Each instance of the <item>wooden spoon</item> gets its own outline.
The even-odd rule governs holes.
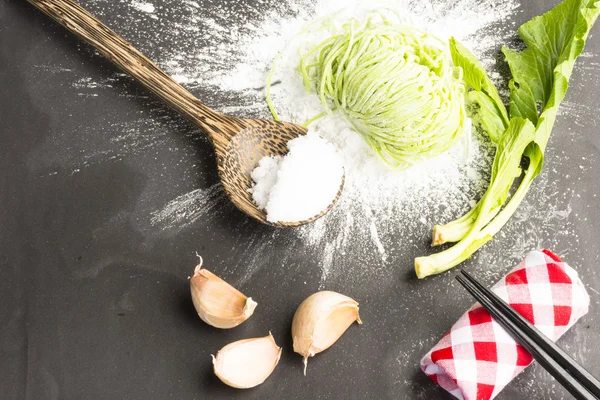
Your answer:
[[[171,107],[200,127],[210,138],[217,156],[217,165],[220,179],[225,191],[231,200],[241,211],[263,223],[278,226],[299,226],[313,221],[322,216],[332,209],[342,191],[344,179],[332,204],[316,216],[304,221],[271,223],[267,221],[265,213],[256,207],[248,190],[252,187],[253,183],[250,175],[262,157],[269,155],[284,155],[287,151],[287,141],[307,133],[305,128],[294,124],[269,120],[237,118],[223,115],[209,108],[200,101],[126,41],[73,0],[27,0],[33,5],[63,26],[94,47],[103,55],[155,94]]]

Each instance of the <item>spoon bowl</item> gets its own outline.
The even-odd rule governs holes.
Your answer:
[[[291,222],[282,222],[274,223],[267,221],[265,212],[257,208],[249,190],[253,185],[251,174],[263,157],[268,156],[285,155],[288,151],[286,142],[306,134],[306,128],[290,123],[267,120],[243,120],[250,125],[236,134],[230,141],[222,156],[218,156],[217,160],[219,176],[226,193],[234,204],[243,212],[263,223],[275,226],[294,227],[309,223],[321,217],[332,209],[342,192],[344,180],[343,178],[336,197],[328,207],[317,215],[307,220]]]
[[[72,0],[27,0],[34,6],[89,44],[117,66],[160,98],[168,105],[190,120],[203,130],[211,140],[217,156],[217,165],[220,179],[226,193],[233,203],[242,211],[251,217],[263,223],[275,226],[288,227],[298,226],[314,221],[332,209],[340,195],[344,184],[343,177],[336,197],[326,209],[310,219],[301,221],[272,223],[267,221],[265,212],[259,209],[253,201],[250,191],[253,185],[251,174],[263,156],[284,155],[288,152],[287,142],[307,133],[305,128],[291,123],[257,119],[245,119],[222,115],[205,105],[124,39],[105,25],[78,3]]]

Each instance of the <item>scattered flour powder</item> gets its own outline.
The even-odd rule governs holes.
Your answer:
[[[343,182],[344,170],[341,159],[335,147],[324,140],[318,135],[309,131],[307,135],[296,138],[287,143],[289,153],[283,157],[279,156],[268,156],[261,159],[258,166],[252,173],[252,179],[257,183],[251,190],[254,200],[260,209],[266,210],[268,222],[297,222],[307,220],[317,216],[327,209],[334,201]]]
[[[500,79],[497,57],[500,46],[509,42],[518,27],[508,19],[518,8],[518,0],[369,0],[319,0],[198,2],[191,0],[155,0],[151,3],[137,0],[120,0],[131,6],[132,13],[114,15],[112,0],[81,0],[83,4],[135,45],[191,91],[219,111],[237,116],[271,118],[264,100],[264,84],[274,57],[288,46],[276,69],[272,91],[274,103],[282,119],[302,123],[323,110],[316,96],[306,93],[296,72],[298,42],[293,39],[306,23],[341,9],[347,10],[337,16],[340,21],[352,16],[361,17],[370,9],[390,8],[397,11],[413,24],[442,38],[455,36],[479,57],[495,79]],[[285,246],[293,253],[304,252],[318,255],[322,283],[379,278],[412,271],[412,258],[419,255],[430,236],[433,224],[447,222],[467,210],[485,191],[494,150],[485,137],[474,131],[471,150],[466,143],[459,143],[447,153],[404,171],[391,171],[385,167],[339,114],[331,113],[311,125],[311,129],[339,149],[345,169],[345,188],[335,208],[326,216],[307,226],[294,230],[298,240],[290,241],[290,230],[274,230],[268,237],[250,238],[241,258],[228,260],[229,267],[243,269],[248,278],[261,267],[270,247]],[[536,187],[498,237],[478,253],[480,260],[503,269],[521,257],[524,250],[551,244],[556,251],[566,254],[572,229],[566,226],[571,209],[569,202],[575,195],[571,189],[556,191],[545,170],[536,181]],[[141,93],[151,105],[149,114],[127,123],[109,125],[101,132],[89,131],[90,140],[101,137],[94,146],[96,153],[75,154],[68,161],[75,171],[94,163],[114,160],[128,155],[155,152],[174,131],[186,129],[180,120],[162,117],[160,103]],[[209,226],[232,207],[219,184],[182,193],[151,214],[152,231],[177,231],[190,226]],[[104,80],[94,79],[51,65],[40,66],[40,74],[51,72],[71,76],[74,90],[89,101],[102,98],[103,91],[120,91],[125,98],[133,95],[123,84],[127,79],[117,73]],[[35,162],[52,165],[69,145],[60,136],[36,153]],[[541,243],[543,232],[553,232],[554,243]],[[576,112],[586,116],[594,114],[575,105]],[[197,173],[195,165],[189,165],[189,175]],[[147,199],[154,199],[158,192],[147,192]],[[277,261],[283,266],[287,260],[283,254]],[[317,43],[325,38],[321,37],[307,38]],[[197,131],[189,131],[188,137],[198,137]],[[348,259],[361,260],[357,263],[347,263]],[[81,126],[72,128],[80,135]],[[240,226],[248,222],[240,218]]]
[[[429,238],[432,225],[449,221],[467,210],[483,193],[487,186],[494,149],[485,136],[475,131],[471,142],[464,140],[446,153],[403,171],[394,171],[385,166],[339,113],[331,112],[310,125],[311,130],[329,142],[339,150],[345,170],[344,190],[337,204],[329,214],[313,223],[295,230],[300,248],[309,248],[321,257],[321,282],[352,276],[355,280],[398,273],[397,268],[389,268],[387,263],[421,254],[412,254]],[[403,17],[405,21],[445,39],[454,36],[472,49],[490,70],[495,71],[497,49],[514,31],[514,27],[502,23],[516,8],[516,1],[483,0],[476,2],[470,0],[444,1],[373,0],[367,3],[356,0],[294,0],[286,4],[273,5],[265,15],[239,28],[249,28],[245,35],[230,25],[231,44],[228,38],[206,50],[198,50],[192,57],[205,59],[206,54],[224,63],[198,69],[188,66],[189,54],[180,54],[180,58],[173,57],[167,68],[189,86],[208,85],[234,95],[238,104],[226,104],[219,111],[236,115],[270,118],[264,99],[264,84],[274,59],[282,51],[275,70],[271,92],[275,106],[282,120],[301,124],[323,111],[321,102],[315,94],[307,93],[296,70],[299,60],[298,50],[308,42],[319,43],[328,36],[327,32],[298,37],[298,33],[312,20],[333,15],[337,24],[345,22],[351,17],[362,18],[373,9],[390,8]],[[348,271],[347,257],[361,259],[368,267],[363,270]],[[274,234],[272,241],[288,242],[289,232]],[[190,224],[194,220],[179,220],[178,227]],[[266,197],[259,195],[258,201],[264,203]],[[174,209],[177,205],[170,203],[167,207]],[[412,269],[410,264],[400,268]],[[210,22],[201,19],[198,24]],[[226,30],[218,31],[227,36]]]

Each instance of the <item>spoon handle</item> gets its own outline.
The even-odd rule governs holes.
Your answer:
[[[174,109],[203,129],[211,139],[214,146],[220,149],[225,149],[231,138],[244,126],[242,120],[220,114],[205,105],[124,39],[109,28],[75,1],[71,0],[26,0],[30,3],[70,31],[91,45],[118,67],[130,75],[148,89],[154,93]]]

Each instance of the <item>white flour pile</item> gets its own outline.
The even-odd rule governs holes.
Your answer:
[[[344,171],[341,159],[335,147],[310,130],[307,134],[287,142],[289,153],[284,156],[268,156],[261,159],[258,166],[251,174],[255,184],[251,190],[253,198],[259,209],[266,211],[268,221],[273,223],[282,222],[292,223],[307,220],[317,216],[327,209],[334,201],[343,181]]]
[[[454,36],[472,50],[498,79],[496,62],[499,47],[515,34],[517,26],[507,22],[518,6],[517,0],[370,0],[293,0],[282,2],[268,0],[207,2],[188,0],[120,0],[132,10],[115,16],[113,2],[106,0],[82,0],[83,4],[134,44],[191,91],[219,111],[241,117],[270,117],[264,98],[264,84],[274,58],[307,22],[341,9],[348,9],[341,17],[365,15],[366,10],[358,6],[362,3],[373,9],[392,8],[413,21],[416,26],[443,38]],[[268,235],[247,238],[244,248],[222,264],[243,270],[248,278],[263,265],[272,247],[286,248],[291,253],[313,254],[320,262],[322,284],[402,274],[412,274],[412,260],[429,240],[433,224],[447,222],[468,209],[486,189],[494,149],[475,132],[470,153],[463,142],[446,154],[402,172],[388,171],[340,115],[333,113],[310,127],[340,149],[345,167],[345,188],[337,206],[325,217],[308,226],[293,230],[274,230]],[[501,269],[507,267],[530,248],[557,244],[554,250],[565,253],[566,248],[560,248],[572,232],[566,225],[574,189],[554,191],[545,170],[517,213],[496,239],[478,253],[482,260]],[[132,154],[152,154],[170,136],[183,129],[181,121],[164,117],[160,104],[145,93],[139,95],[151,108],[148,114],[126,123],[116,123],[101,131],[90,128],[89,136],[95,152],[82,155],[73,153],[73,173],[91,163],[108,162]],[[219,184],[187,192],[183,191],[150,216],[153,232],[174,232],[191,227],[209,227],[232,209]],[[278,63],[272,91],[274,102],[282,119],[302,123],[322,110],[316,96],[306,94],[296,73],[297,53],[290,50]],[[77,93],[88,101],[103,99],[103,91],[120,91],[125,98],[133,94],[122,84],[127,80],[117,73],[106,80],[94,79],[49,65],[40,67],[40,73],[68,74]],[[52,165],[51,155],[63,153],[71,145],[60,136],[36,153],[35,162]],[[155,188],[145,193],[145,201],[150,203],[164,191]],[[554,232],[555,243],[541,243],[544,232]],[[282,254],[273,268],[286,266],[287,256]],[[198,168],[190,164],[186,173],[196,177]],[[593,112],[578,108],[574,112],[594,116]],[[186,135],[197,138],[198,131],[191,131]],[[81,126],[74,126],[77,136],[81,135]],[[240,227],[249,222],[239,216]],[[290,237],[290,232],[297,234],[297,241]]]

